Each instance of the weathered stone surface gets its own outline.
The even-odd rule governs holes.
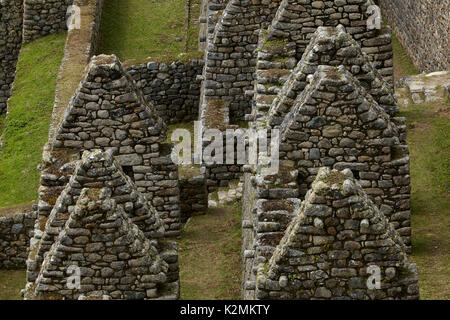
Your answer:
[[[150,299],[170,295],[176,298],[179,296],[179,284],[178,273],[174,276],[170,271],[170,266],[162,256],[161,247],[154,241],[150,241],[113,197],[114,190],[107,188],[84,188],[73,207],[58,236],[45,256],[35,282],[27,284],[25,295],[25,299],[78,299],[81,295],[88,296],[95,296],[99,294],[117,299]],[[70,277],[76,268],[83,271],[80,275],[80,287],[69,287]],[[166,253],[166,259],[172,263],[177,263],[177,252],[172,249]],[[85,230],[87,242],[77,241],[73,231],[79,234],[79,230]],[[101,152],[90,154],[85,154],[84,160],[101,157]],[[121,267],[117,271],[109,267],[110,262],[120,260],[121,264],[113,267]],[[147,288],[157,288],[148,295]],[[50,231],[53,226],[49,223],[46,231]],[[64,201],[65,193],[60,196],[60,201]],[[87,164],[83,162],[79,167],[85,168]],[[167,292],[167,287],[172,288],[171,293]]]
[[[164,120],[168,124],[172,124],[196,120],[198,119],[201,82],[199,78],[203,71],[204,64],[203,60],[198,60],[194,59],[188,62],[177,61],[170,64],[151,62],[143,63],[136,65],[127,66],[126,69],[135,81],[138,87],[143,91],[145,98],[149,103],[154,105],[156,114]]]
[[[50,205],[39,209],[39,221],[46,220],[59,195],[69,181],[73,170],[60,170],[71,162],[76,161],[84,150],[109,150],[112,155],[116,156],[125,173],[135,184],[137,191],[142,192],[150,201],[157,196],[163,201],[154,207],[164,222],[164,228],[173,235],[180,234],[178,169],[170,159],[170,145],[164,145],[166,128],[164,121],[156,115],[153,105],[147,104],[141,91],[116,57],[101,55],[92,58],[80,85],[66,111],[61,123],[56,129],[50,152],[44,150],[44,159],[42,171],[40,199]],[[84,177],[80,184],[88,183],[88,187],[96,187],[98,183],[91,177]],[[125,188],[117,181],[112,183],[114,187]],[[50,174],[56,178],[51,181],[46,178]],[[157,184],[154,180],[155,176],[159,176]],[[118,194],[122,194],[127,190],[123,189]],[[106,174],[110,169],[102,169]]]

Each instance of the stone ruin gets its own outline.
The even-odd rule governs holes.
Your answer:
[[[339,170],[349,170],[359,182],[364,191],[378,207],[384,218],[388,220],[402,239],[402,248],[405,254],[410,251],[411,235],[409,168],[409,159],[404,130],[404,119],[391,118],[361,84],[344,66],[319,66],[313,76],[308,78],[308,84],[298,97],[293,97],[292,109],[284,116],[283,122],[279,125],[281,142],[280,147],[280,166],[279,173],[275,175],[264,175],[259,172],[257,166],[245,175],[243,214],[243,241],[244,277],[243,297],[248,299],[269,297],[264,293],[257,294],[260,267],[272,260],[281,239],[289,236],[289,224],[295,219],[298,206],[308,195],[308,190],[322,166]],[[270,123],[271,115],[268,110],[266,118],[263,116],[253,124],[263,127]],[[329,237],[339,237],[339,230],[330,224]],[[282,294],[272,293],[271,298],[289,297]],[[340,297],[351,298],[357,297],[344,295]],[[332,298],[328,295],[321,298]],[[290,294],[291,298],[299,298]]]
[[[322,168],[318,173],[300,208],[296,209],[292,220],[269,261],[264,265],[258,267],[255,286],[256,299],[387,299],[405,298],[417,300],[419,292],[416,264],[408,263],[406,249],[400,237],[384,215],[369,198],[350,170],[339,171]],[[380,268],[380,282],[378,290],[369,289],[367,283],[369,266],[376,266]]]
[[[166,298],[177,299],[179,294],[178,256],[176,242],[164,241],[164,225],[156,210],[149,205],[147,199],[141,194],[128,176],[123,172],[119,163],[111,156],[110,151],[106,153],[97,150],[92,152],[86,151],[78,162],[69,182],[59,197],[43,229],[41,240],[33,242],[28,263],[28,274],[29,282],[25,291],[25,299],[77,299],[81,297],[101,297],[108,296],[114,299],[143,299]],[[77,266],[80,270],[81,282],[79,288],[67,288],[70,266]]]
[[[38,285],[46,283],[41,274],[47,257],[58,236],[63,232],[67,219],[74,210],[83,188],[108,189],[105,194],[110,194],[114,202],[107,205],[129,215],[131,221],[139,227],[142,234],[153,241],[162,237],[171,237],[179,235],[181,226],[179,204],[178,168],[170,158],[171,146],[165,143],[166,125],[155,113],[152,105],[148,105],[139,89],[115,56],[97,56],[92,58],[84,76],[64,115],[45,148],[41,170],[41,186],[39,190],[38,216],[27,265],[28,290],[37,290],[31,297],[46,297],[39,295],[37,291],[57,291],[52,293],[68,299],[78,298],[76,294],[68,293],[56,285],[50,289]],[[160,249],[171,270],[164,267],[164,280],[139,287],[131,286],[127,289],[128,284],[111,289],[96,290],[90,282],[81,292],[90,292],[109,291],[107,295],[113,298],[153,298],[163,296],[177,298],[179,294],[177,249],[174,243],[162,243]],[[154,285],[167,283],[173,287],[176,293],[164,294],[155,293]],[[96,154],[83,156],[83,152],[100,150],[108,151],[108,155]],[[107,209],[104,213],[121,215]],[[149,289],[152,293],[145,295],[145,289]],[[88,170],[92,165],[92,173]]]
[[[203,0],[200,39],[205,51],[204,61],[194,61],[191,65],[146,63],[124,67],[117,57],[101,55],[92,58],[64,114],[55,113],[49,139],[43,153],[38,211],[27,264],[26,299],[177,299],[179,295],[178,255],[176,244],[168,239],[181,235],[181,223],[187,219],[180,209],[196,214],[204,213],[209,193],[234,184],[238,179],[243,187],[242,298],[250,299],[418,299],[417,268],[406,260],[411,248],[411,227],[409,161],[405,119],[397,116],[398,108],[393,89],[392,37],[389,27],[378,30],[367,29],[371,0],[314,1],[310,0]],[[180,177],[178,166],[171,161],[172,145],[166,142],[166,124],[179,119],[200,119],[204,129],[237,129],[244,119],[251,130],[267,130],[270,140],[275,129],[280,131],[279,172],[273,175],[264,174],[258,165],[215,164],[202,166],[191,178]],[[82,276],[81,289],[74,290],[67,287],[69,266],[80,267]],[[379,267],[382,281],[379,290],[367,288],[370,267]],[[157,97],[162,84],[153,80],[162,74],[167,97]],[[195,74],[203,65],[203,75]],[[198,101],[198,111],[191,110]],[[202,141],[205,148],[210,141]]]
[[[178,173],[178,167],[172,163],[170,156],[171,148],[166,142],[166,125],[155,113],[153,107],[145,102],[141,92],[115,56],[98,56],[93,58],[87,68],[85,76],[80,85],[47,147],[41,171],[40,205],[39,209],[40,217],[47,217],[59,194],[69,180],[72,161],[80,158],[83,151],[96,149],[111,150],[125,172],[134,182],[138,190],[147,196],[164,221],[167,235],[175,236],[180,233]]]

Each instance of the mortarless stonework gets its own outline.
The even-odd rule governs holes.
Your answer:
[[[343,65],[359,80],[361,84],[387,113],[393,116],[399,111],[394,95],[392,86],[385,81],[358,44],[341,25],[336,28],[332,27],[319,27],[314,34],[300,61],[291,73],[285,73],[291,69],[283,70],[287,78],[283,82],[284,86],[279,91],[270,108],[269,113],[269,125],[274,126],[279,125],[295,102],[295,98],[303,91],[307,84],[307,78],[315,73],[319,65],[329,65],[336,66]],[[273,61],[280,47],[276,47],[276,50],[266,44],[260,52],[261,59],[258,59],[257,83],[261,85],[256,87],[257,93],[266,93],[264,88],[268,87],[269,95],[273,85],[270,77],[274,77],[277,63],[272,61],[265,61],[269,56]],[[261,101],[257,100],[256,104],[259,111],[261,108]],[[258,70],[264,66],[265,70]]]
[[[288,79],[294,81],[292,72],[319,27],[341,25],[338,39],[327,38],[328,43],[318,48],[314,44],[310,45],[323,54],[320,58],[313,54],[309,59],[310,66],[305,67],[304,74],[313,74],[318,64],[347,65],[366,85],[377,100],[393,115],[398,110],[393,94],[392,40],[389,27],[382,30],[368,30],[367,19],[367,8],[374,3],[361,0],[328,2],[307,0],[261,1],[245,1],[235,0],[209,3],[208,20],[208,40],[205,57],[204,78],[200,101],[200,119],[206,128],[230,128],[241,119],[253,120],[269,109],[273,103],[278,105],[277,95]],[[230,180],[239,178],[242,174],[242,166],[217,165],[205,167],[209,192],[228,185]],[[351,46],[345,56],[337,57],[343,52],[336,53],[341,38],[347,39],[347,46]],[[286,95],[279,98],[283,104],[291,98]],[[295,90],[302,90],[301,85],[294,80]],[[325,30],[336,30],[331,27]]]
[[[207,213],[208,205],[208,193],[205,176],[199,172],[195,172],[194,174],[189,174],[185,175],[180,171],[179,175],[180,195],[180,201],[181,221],[186,222],[191,216],[203,215]],[[196,170],[196,167],[190,170]]]
[[[350,170],[338,171],[324,168],[319,171],[313,184],[300,208],[296,210],[294,217],[268,263],[258,267],[255,297],[259,299],[353,299],[361,300],[376,299],[419,299],[417,265],[408,263],[406,249],[401,238],[383,214],[367,195]],[[370,266],[378,267],[380,271],[380,287],[375,289],[367,285],[371,273],[367,271]]]
[[[205,78],[201,101],[201,109],[210,107],[208,100],[222,100],[228,110],[226,117],[231,122],[242,120],[251,110],[251,94],[245,94],[253,90],[253,75],[255,71],[259,29],[269,28],[268,35],[271,41],[279,41],[281,36],[283,41],[291,42],[294,46],[296,59],[300,59],[312,35],[319,26],[335,26],[342,24],[358,43],[363,47],[363,51],[370,55],[375,67],[380,69],[381,74],[391,81],[393,76],[391,35],[389,31],[368,30],[367,21],[367,9],[372,2],[364,0],[354,0],[349,3],[345,0],[332,2],[307,0],[261,1],[231,0],[227,4],[215,26],[214,32],[209,35],[206,52],[204,78]]]
[[[24,3],[23,40],[24,44],[47,35],[67,30],[67,19],[70,15],[67,15],[68,7],[74,3],[74,0],[22,0]],[[75,2],[79,3],[88,3],[90,0],[82,0]]]
[[[349,298],[353,299],[418,298],[417,271],[405,261],[405,254],[411,247],[409,160],[404,118],[396,118],[397,106],[391,86],[393,68],[390,30],[368,31],[366,8],[373,2],[360,0],[317,1],[307,0],[211,0],[205,8],[204,33],[208,33],[205,61],[162,63],[149,62],[124,67],[115,56],[90,57],[95,53],[102,0],[75,0],[85,6],[90,17],[82,25],[82,55],[73,55],[77,31],[69,31],[62,71],[74,63],[83,66],[90,62],[70,103],[61,100],[64,77],[60,77],[49,141],[43,155],[39,209],[28,267],[29,298],[51,297],[54,290],[58,298],[79,299],[105,297],[119,299],[178,298],[178,263],[176,246],[161,241],[162,237],[180,235],[182,219],[204,211],[207,205],[207,193],[227,185],[246,171],[243,204],[243,299],[280,299]],[[291,242],[302,202],[321,167],[344,170],[359,182],[354,182],[375,219],[386,221],[388,232],[379,236],[380,248],[374,249],[363,235],[354,240],[337,239],[321,252],[312,254],[327,262],[336,263],[335,268],[365,268],[368,262],[386,263],[383,249],[397,254],[396,266],[383,271],[391,286],[374,293],[362,286],[363,271],[334,271],[321,263],[311,262],[318,270],[302,270],[301,285],[291,271],[297,257],[288,257],[285,248],[299,244],[306,250],[317,245],[313,239],[323,231],[335,237],[342,231],[353,231],[350,218],[342,216],[342,220],[325,228],[317,234],[313,230],[308,240]],[[204,174],[193,178],[180,176],[170,157],[172,146],[165,143],[165,123],[175,123],[199,118],[206,128],[237,129],[236,122],[245,117],[255,129],[281,129],[280,170],[277,175],[265,176],[255,167],[236,165],[208,165],[201,168]],[[100,212],[105,217],[115,217],[129,234],[147,247],[146,238],[168,266],[165,279],[151,275],[148,281],[127,277],[117,269],[102,271],[115,261],[107,254],[97,261],[88,261],[90,243],[65,243],[61,235],[69,230],[69,220],[85,223],[83,216]],[[82,292],[65,291],[61,275],[73,261],[72,255],[63,253],[71,245],[86,258],[83,263],[95,263]],[[29,37],[37,37],[62,26],[63,0],[55,0],[53,4],[59,8],[40,15],[53,14],[47,26],[38,21]],[[357,260],[359,248],[344,245],[353,241],[369,250],[359,253],[370,257],[354,267],[347,258],[333,259],[332,252],[344,249]],[[89,157],[90,151],[102,158],[86,176],[81,166]],[[396,282],[405,272],[410,274],[400,283]],[[113,274],[112,286],[106,286],[107,280]],[[313,222],[315,229],[321,225],[319,220]],[[186,209],[183,217],[179,205]]]
[[[118,57],[101,55],[93,57],[80,84],[67,109],[61,123],[55,131],[54,140],[50,140],[52,153],[44,156],[41,177],[40,200],[43,201],[40,207],[40,218],[45,218],[48,214],[58,196],[70,178],[70,174],[62,169],[67,163],[79,158],[84,150],[102,149],[111,151],[123,168],[135,183],[139,191],[145,194],[152,203],[165,223],[166,236],[180,234],[179,206],[178,167],[172,163],[170,156],[172,146],[164,143],[166,139],[166,125],[155,113],[154,108],[145,102],[143,95],[117,58]]]
[[[353,171],[368,195],[372,197],[381,210],[396,227],[408,247],[411,243],[409,151],[406,141],[405,118],[390,118],[356,78],[343,67],[320,66],[308,87],[297,98],[293,107],[280,126],[281,136],[284,152],[280,152],[280,157],[293,161],[299,173],[299,190],[301,196],[305,195],[316,174],[319,167],[328,166],[340,170],[348,168]]]
[[[368,25],[369,14],[367,12],[369,7],[374,2],[365,0],[325,2],[319,1],[289,0],[284,0],[280,5],[276,15],[267,31],[265,42],[286,42],[289,48],[296,51],[293,57],[300,60],[313,35],[318,27],[327,26],[335,27],[339,25],[343,26],[355,41],[361,46],[361,50],[368,54],[376,69],[389,81],[393,82],[393,67],[391,37],[391,30],[387,28],[380,30],[369,30]]]
[[[384,15],[392,26],[397,36],[412,59],[416,67],[423,72],[432,72],[446,70],[450,70],[450,14],[449,10],[450,4],[450,0],[378,0]]]
[[[25,267],[28,254],[28,250],[30,243],[30,239],[33,233],[35,221],[38,213],[33,211],[32,212],[22,213],[17,213],[10,217],[0,217],[0,269],[21,269]]]
[[[42,238],[32,241],[31,252],[28,261],[26,299],[44,299],[55,298],[76,299],[81,295],[108,295],[115,299],[134,299],[155,298],[168,295],[175,300],[179,295],[178,258],[176,243],[157,241],[164,235],[163,222],[156,211],[138,191],[131,179],[125,175],[119,164],[110,154],[96,150],[92,152],[85,151],[81,160],[76,162],[74,171],[69,183],[59,197],[47,221],[41,221]],[[66,287],[67,267],[75,265],[81,268],[81,288],[71,291]]]
[[[22,43],[23,13],[23,0],[5,0],[0,2],[0,115],[7,112],[7,101],[10,96],[10,92],[15,76],[17,62]]]

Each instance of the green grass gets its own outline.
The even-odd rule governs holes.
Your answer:
[[[237,202],[225,208],[215,209],[210,209],[207,215],[193,217],[188,223],[179,242],[180,277],[181,281],[181,299],[240,299],[241,271],[241,259],[240,255],[241,249],[241,204]]]
[[[0,300],[22,300],[22,297],[20,295],[20,290],[25,288],[26,282],[26,270],[0,270]]]
[[[6,128],[4,134],[2,156],[0,160],[0,207],[12,206],[37,199],[37,190],[39,183],[39,172],[36,167],[41,161],[43,146],[47,140],[55,93],[56,79],[63,55],[66,33],[54,34],[25,45],[22,49],[19,60],[13,94],[9,102],[9,113],[6,119]]]
[[[199,0],[192,0],[193,15],[188,32],[190,36],[186,40],[186,27],[187,23],[185,7],[186,0],[106,0],[104,4],[101,26],[100,30],[99,53],[110,54],[116,54],[122,62],[131,59],[142,60],[151,56],[152,58],[166,56],[174,58],[185,51],[187,42],[188,51],[195,51],[197,46],[195,41],[190,38],[195,36],[198,40],[198,24],[193,19],[198,19],[197,8]]]

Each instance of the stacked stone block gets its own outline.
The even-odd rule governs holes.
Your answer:
[[[46,256],[35,283],[27,287],[25,299],[78,299],[82,293],[85,296],[109,296],[115,299],[152,299],[161,297],[177,299],[179,295],[179,282],[170,283],[168,275],[170,269],[168,263],[162,258],[162,254],[158,249],[131,220],[121,206],[117,206],[116,202],[111,197],[111,191],[108,187],[101,189],[93,188],[82,189],[81,194],[60,234]],[[80,269],[80,287],[68,287],[70,273],[69,268],[75,266]]]
[[[168,268],[165,272],[165,279],[174,286],[178,286],[178,261],[176,244],[169,242],[165,243],[160,240],[164,235],[164,223],[160,218],[157,212],[139,191],[129,177],[123,172],[119,163],[108,152],[104,153],[98,150],[92,152],[85,152],[82,159],[76,163],[70,181],[59,197],[48,219],[40,222],[39,229],[36,233],[41,232],[42,236],[33,239],[29,258],[27,262],[28,290],[38,290],[35,294],[39,295],[39,291],[55,291],[56,289],[48,289],[45,285],[43,290],[39,289],[40,278],[46,266],[46,260],[55,247],[70,223],[70,219],[76,210],[83,197],[83,193],[98,194],[102,192],[105,193],[105,201],[113,201],[115,211],[119,211],[122,219],[126,216],[127,224],[138,230],[139,238],[145,237],[152,240],[152,245],[160,251],[162,259],[168,264]],[[69,296],[62,292],[61,282],[54,278],[57,290],[62,297],[72,299],[77,298],[72,291]],[[90,247],[84,233],[77,235],[82,237],[74,244]],[[96,240],[90,239],[95,242],[112,241],[109,237],[98,236]],[[125,298],[130,299],[134,296],[125,296],[114,293],[113,298]],[[112,229],[121,224],[117,220],[116,223],[110,223]],[[87,262],[97,262],[97,260],[90,260],[87,256]],[[53,277],[55,273],[51,273],[45,277]],[[73,257],[65,257],[71,262]],[[85,293],[84,289],[76,294]],[[79,227],[73,232],[80,232]],[[96,251],[87,249],[89,253]],[[112,258],[111,263],[117,260]],[[68,263],[63,262],[66,268]],[[130,242],[134,239],[128,237]],[[139,293],[140,298],[144,293]],[[84,259],[78,260],[74,261],[85,261]],[[42,284],[48,284],[47,280]],[[58,261],[59,268],[62,267]]]
[[[137,86],[142,90],[147,102],[154,105],[157,115],[163,119],[168,124],[173,124],[192,121],[199,119],[199,105],[201,81],[201,75],[203,71],[204,62],[201,60],[194,60],[187,62],[176,61],[170,64],[155,62],[150,61],[136,65],[127,66],[126,69],[136,82]]]
[[[267,26],[271,21],[279,4],[277,0],[267,1],[230,0],[222,13],[218,11],[217,15],[221,14],[213,33],[209,36],[207,47],[204,76],[205,78],[203,92],[205,98],[222,100],[228,104],[230,121],[242,120],[245,114],[250,113],[251,105],[251,99],[245,96],[245,91],[253,89],[253,76],[256,61],[254,54],[258,40],[258,30],[263,26]]]
[[[10,92],[15,76],[17,62],[22,42],[23,14],[23,0],[5,0],[0,3],[0,115],[7,112],[7,101],[10,96]]]
[[[345,0],[332,2],[307,0],[307,1],[286,0],[282,1],[248,1],[234,0],[228,2],[208,41],[204,75],[205,80],[202,99],[217,99],[222,100],[228,104],[230,121],[242,120],[251,110],[251,101],[254,82],[253,74],[255,70],[259,30],[269,27],[266,40],[274,42],[285,42],[290,45],[289,51],[295,48],[295,58],[299,60],[317,28],[321,26],[335,26],[342,24],[370,57],[373,64],[384,78],[392,81],[393,70],[392,65],[392,50],[390,30],[370,30],[367,23],[368,18],[367,9],[374,2],[363,0],[357,0],[349,2]]]
[[[270,260],[279,242],[283,237],[299,202],[303,199],[315,178],[320,167],[334,168],[339,170],[350,169],[361,184],[364,190],[402,238],[406,250],[410,251],[411,235],[409,164],[408,148],[406,142],[404,118],[391,118],[362,85],[344,66],[318,66],[315,74],[306,79],[306,86],[292,103],[292,107],[279,127],[281,139],[279,173],[272,175],[263,175],[256,166],[251,168],[251,172],[245,174],[243,218],[243,299],[254,299],[258,290],[257,278],[259,268]],[[267,128],[271,115],[264,114],[252,124],[252,127]],[[266,293],[260,293],[267,299]]]
[[[242,286],[242,295],[243,299],[255,299],[256,281],[257,273],[259,265],[267,262],[271,257],[276,247],[284,235],[286,229],[293,218],[295,210],[300,204],[299,193],[296,180],[298,176],[298,171],[294,166],[294,162],[281,159],[278,174],[266,176],[261,174],[257,168],[252,168],[252,171],[244,174],[243,215],[243,220],[242,224],[243,232],[243,240],[242,259],[243,263]]]
[[[67,29],[67,19],[70,17],[67,15],[68,7],[74,3],[74,0],[23,0],[24,4],[23,31],[23,41],[26,43],[50,34],[56,33]],[[89,0],[81,0],[81,2],[87,3]]]
[[[180,231],[179,204],[178,168],[170,159],[171,145],[165,144],[166,136],[166,126],[162,119],[156,115],[154,108],[146,103],[142,93],[116,57],[102,55],[92,58],[80,85],[70,103],[51,143],[53,152],[43,159],[40,194],[40,217],[45,218],[49,213],[57,197],[69,180],[70,174],[61,170],[64,165],[80,157],[84,150],[102,149],[111,151],[123,169],[135,183],[139,191],[145,194],[159,213],[166,226],[166,235],[178,235]]]
[[[142,194],[138,192],[136,186],[128,176],[123,172],[119,163],[111,157],[110,153],[103,153],[97,150],[91,153],[85,152],[81,161],[74,162],[66,166],[66,172],[71,174],[70,181],[61,193],[48,217],[40,220],[35,233],[37,235],[31,243],[31,253],[27,265],[27,273],[28,281],[35,281],[36,277],[45,255],[49,250],[62,230],[83,188],[95,187],[100,188],[110,188],[112,197],[116,202],[118,206],[122,206],[130,218],[142,231],[146,237],[153,239],[164,237],[164,224],[156,211]]]
[[[345,168],[351,169],[360,181],[365,191],[374,201],[393,224],[403,238],[406,245],[410,247],[411,241],[409,154],[404,127],[395,123],[404,124],[404,119],[391,118],[366,91],[355,77],[343,67],[320,66],[316,73],[280,126],[283,148],[286,152],[280,152],[280,156],[295,162],[299,172],[299,188],[301,196],[305,195],[319,168],[325,166],[341,170]]]
[[[283,40],[267,41],[267,35],[265,31],[261,31],[257,52],[257,62],[255,74],[255,84],[253,94],[253,105],[252,112],[250,116],[250,120],[256,120],[264,116],[270,108],[273,102],[291,75],[292,71],[296,64],[297,60],[295,57],[296,53],[295,46]]]
[[[184,175],[180,173],[179,181],[180,187],[180,201],[181,219],[184,223],[192,216],[202,215],[206,214],[208,207],[208,194],[205,175],[199,172],[191,175],[190,174]]]
[[[411,58],[415,66],[422,72],[430,73],[431,72],[450,70],[450,16],[449,12],[450,0],[378,0],[379,4],[383,11],[383,15],[392,26],[396,34]]]
[[[392,86],[385,82],[366,54],[364,54],[361,48],[351,35],[347,33],[343,25],[336,28],[332,27],[319,27],[313,35],[310,43],[306,49],[302,58],[293,71],[271,106],[269,114],[269,124],[272,126],[278,126],[283,120],[287,113],[291,110],[292,106],[305,88],[309,77],[315,73],[319,65],[328,65],[335,66],[344,65],[359,81],[366,90],[388,114],[395,115],[399,109],[396,103]]]
[[[399,235],[385,217],[367,195],[350,170],[339,171],[325,168],[318,171],[317,177],[300,208],[296,211],[295,216],[268,263],[259,267],[256,283],[256,299],[355,299],[359,300],[390,299],[419,299],[419,293],[417,269],[416,265],[408,262],[406,249]],[[372,274],[369,269],[374,267],[379,269],[379,287],[369,278]]]
[[[391,37],[391,30],[387,27],[380,30],[368,28],[368,20],[370,16],[368,10],[370,6],[374,5],[374,1],[361,0],[349,1],[345,0],[339,1],[315,1],[283,0],[271,25],[268,30],[267,41],[285,41],[296,48],[296,59],[300,60],[314,33],[318,27],[327,26],[334,27],[341,25],[345,27],[347,31],[359,44],[364,52],[368,54],[376,67],[386,80],[393,81],[393,67]]]

